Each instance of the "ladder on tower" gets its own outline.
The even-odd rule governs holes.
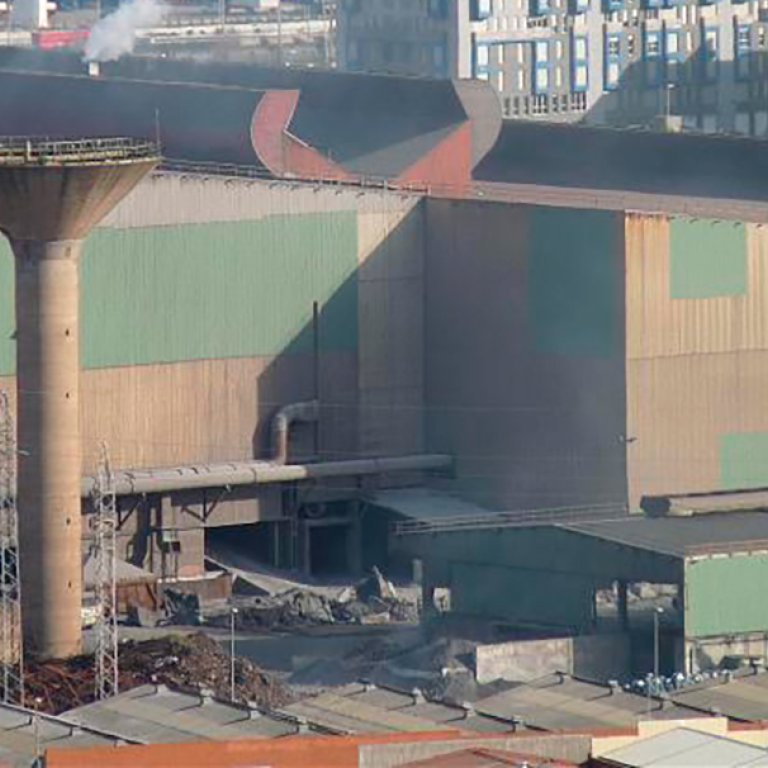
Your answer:
[[[98,616],[96,624],[95,683],[95,694],[97,699],[104,699],[117,695],[119,690],[116,560],[116,540],[117,520],[116,497],[108,450],[104,443],[93,493],[94,521],[94,546],[92,550],[95,564],[94,589],[98,607]]]
[[[16,473],[17,453],[14,421],[7,391],[0,391],[0,674],[1,694],[3,703],[24,705],[24,672],[23,639],[21,612],[21,587],[19,567],[18,518],[16,502]]]

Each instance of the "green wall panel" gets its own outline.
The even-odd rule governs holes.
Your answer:
[[[734,490],[768,486],[768,432],[754,432],[752,433],[733,433],[720,436],[720,458],[721,488],[725,490]]]
[[[568,573],[550,572],[464,563],[453,563],[451,578],[451,609],[466,615],[500,619],[527,624],[552,625],[562,627],[585,628],[591,619],[591,580]]]
[[[530,287],[529,314],[535,345],[540,352],[578,356],[611,357],[618,353],[622,333],[619,307],[621,279],[620,273],[619,228],[616,214],[610,212],[548,208],[535,208],[531,215],[531,243],[529,273]]]
[[[747,290],[747,266],[746,227],[740,223],[673,219],[670,223],[670,276],[671,298],[676,299],[709,298],[723,296],[744,295]]]
[[[321,302],[322,345],[326,349],[355,349],[357,344],[357,231],[354,212],[271,217],[258,221],[219,223],[138,229],[101,229],[88,239],[82,270],[82,363],[85,368],[94,368],[215,358],[274,355],[311,349],[312,301]]]
[[[765,594],[765,585],[768,581],[768,555],[737,555],[689,562],[686,566],[685,631],[688,638],[754,631],[768,631],[768,601]]]
[[[13,257],[7,240],[0,234],[0,376],[13,374],[15,370],[15,344],[13,337],[15,326],[14,297],[14,274]]]

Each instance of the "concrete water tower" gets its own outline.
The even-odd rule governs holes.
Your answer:
[[[15,258],[15,291],[17,359],[18,487],[20,569],[25,647],[40,658],[67,657],[81,652],[81,493],[82,452],[79,422],[79,264],[83,242],[90,231],[160,161],[156,145],[124,139],[108,139],[52,142],[21,139],[0,139],[0,230],[9,239]]]

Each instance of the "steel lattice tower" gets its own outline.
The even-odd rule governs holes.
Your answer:
[[[94,587],[99,606],[99,617],[96,625],[95,682],[97,699],[104,699],[117,695],[119,687],[118,644],[116,572],[116,531],[117,527],[116,500],[113,478],[107,446],[102,445],[102,454],[93,495],[95,515],[95,582]]]
[[[7,392],[0,390],[0,673],[2,677],[2,702],[24,704],[23,639],[21,616],[21,585],[19,575],[18,546],[18,520],[16,504],[16,466],[17,454],[14,421]]]

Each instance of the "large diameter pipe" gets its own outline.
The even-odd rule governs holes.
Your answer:
[[[326,478],[363,476],[401,472],[449,469],[453,462],[451,456],[439,454],[416,455],[291,465],[282,465],[265,462],[247,462],[224,465],[206,465],[165,470],[156,472],[116,472],[114,478],[116,495],[128,495],[156,493],[227,486],[256,485],[303,481]],[[83,480],[81,491],[83,497],[90,496],[94,486],[94,479],[86,476]]]
[[[289,455],[289,437],[291,425],[296,422],[317,422],[319,418],[319,401],[313,400],[311,401],[292,403],[280,408],[273,418],[271,427],[272,439],[273,462],[283,465],[287,464]]]
[[[25,646],[40,657],[67,657],[81,652],[81,522],[80,505],[81,449],[79,422],[79,338],[78,325],[79,259],[83,241],[71,240],[48,242],[12,240],[16,263],[16,303],[19,473],[18,493],[20,560]]]

